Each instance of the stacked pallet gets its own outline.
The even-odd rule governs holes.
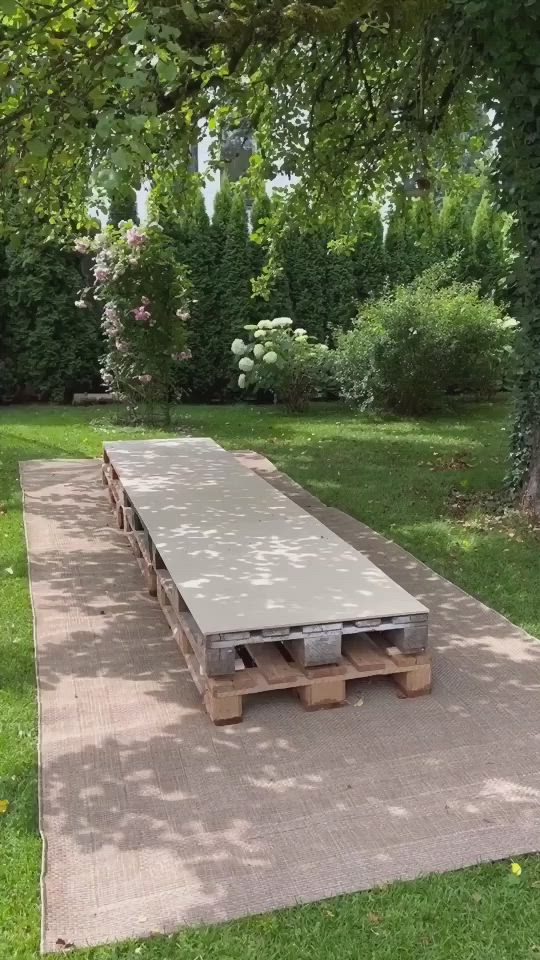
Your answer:
[[[407,697],[430,691],[431,667],[427,646],[427,610],[346,543],[208,439],[107,444],[104,451],[103,477],[120,527],[124,529],[151,591],[158,599],[213,722],[228,723],[241,719],[243,696],[279,689],[295,689],[306,709],[339,705],[345,701],[347,680],[376,675],[391,675]],[[329,611],[331,618],[310,622],[320,611]],[[319,585],[318,595],[305,593],[310,583]]]

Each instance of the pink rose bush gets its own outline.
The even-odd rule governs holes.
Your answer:
[[[190,286],[185,267],[179,262],[172,243],[155,224],[145,227],[126,222],[117,228],[110,226],[94,238],[82,237],[76,241],[75,248],[79,253],[93,256],[92,286],[81,291],[76,305],[83,310],[95,301],[101,306],[106,352],[102,360],[101,376],[106,388],[124,400],[130,412],[138,417],[155,418],[157,414],[168,419],[170,402],[178,399],[180,365],[191,358],[191,352],[186,346],[190,313]]]

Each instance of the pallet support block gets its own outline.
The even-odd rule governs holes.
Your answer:
[[[314,667],[329,664],[338,663],[341,657],[341,648],[342,628],[339,624],[339,628],[333,627],[304,627],[303,632],[303,637],[299,639],[290,639],[285,641],[284,645],[293,658],[303,667]]]
[[[431,662],[419,664],[412,669],[406,672],[393,674],[393,679],[396,684],[404,696],[410,698],[421,696],[431,692],[432,682],[432,671]]]
[[[427,617],[415,619],[414,617],[408,618],[398,618],[392,622],[396,624],[389,630],[385,631],[385,638],[391,645],[395,646],[405,654],[414,654],[423,652],[427,649],[428,643],[428,622]]]
[[[238,723],[242,721],[242,696],[236,695],[232,695],[224,697],[217,697],[213,695],[211,690],[206,690],[204,697],[204,702],[206,710],[210,718],[215,725],[224,725],[232,723]]]
[[[323,708],[336,707],[343,705],[346,700],[346,685],[345,680],[338,677],[330,677],[317,680],[306,686],[298,688],[297,692],[301,702],[306,710],[314,710]]]

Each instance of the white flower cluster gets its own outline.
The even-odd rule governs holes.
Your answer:
[[[275,364],[278,360],[278,354],[271,336],[273,331],[281,329],[285,330],[292,327],[292,320],[288,317],[278,317],[271,320],[262,320],[256,325],[246,325],[245,329],[251,333],[255,342],[248,345],[242,338],[235,338],[232,343],[231,348],[232,353],[238,358],[238,367],[240,372],[238,379],[238,386],[243,390],[247,385],[247,374],[251,373],[255,366],[255,361],[260,360],[269,365]],[[253,358],[247,355],[252,352]],[[305,334],[305,330],[300,332]]]

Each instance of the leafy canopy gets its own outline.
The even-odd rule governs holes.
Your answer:
[[[451,0],[164,0],[156,5],[139,0],[0,0],[0,166],[5,184],[17,184],[21,203],[54,223],[86,204],[90,180],[96,189],[111,193],[119,176],[135,184],[157,168],[164,172],[187,160],[203,119],[217,136],[242,125],[247,117],[256,134],[257,149],[248,176],[259,181],[280,170],[303,178],[296,189],[299,209],[336,210],[336,203],[370,194],[378,183],[426,167],[440,135],[447,156],[456,138],[443,139],[453,125],[466,126],[465,115],[474,98],[470,80],[471,56],[469,38],[456,29]]]

